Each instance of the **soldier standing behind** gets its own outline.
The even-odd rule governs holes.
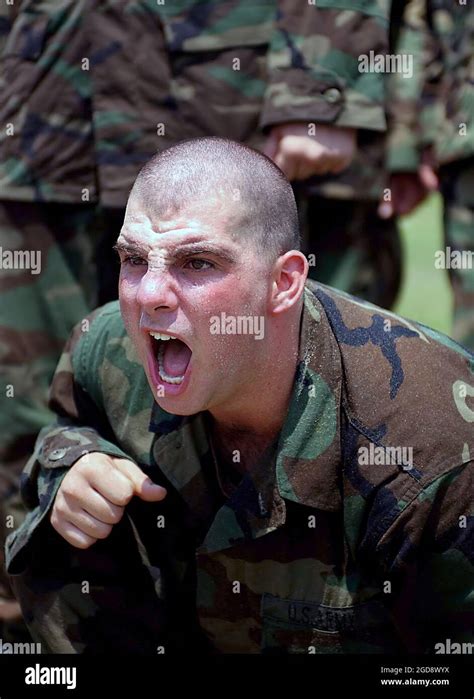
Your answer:
[[[392,203],[386,206],[387,215],[408,213],[422,200],[428,191],[439,188],[442,196],[444,209],[443,217],[445,250],[437,252],[434,262],[435,268],[448,270],[454,296],[454,318],[453,337],[468,348],[474,348],[474,92],[472,80],[474,75],[474,14],[467,4],[448,2],[444,0],[411,0],[405,4],[398,32],[397,51],[413,55],[415,69],[414,80],[402,82],[397,75],[391,78],[389,103],[390,127],[388,166],[391,172]]]

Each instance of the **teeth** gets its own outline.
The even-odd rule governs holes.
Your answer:
[[[160,378],[167,383],[174,384],[180,384],[184,379],[184,375],[175,377],[167,375],[164,369],[163,359],[164,351],[164,346],[160,344],[158,351],[157,359],[158,357],[159,374]],[[149,334],[156,340],[163,341],[167,341],[177,338],[174,336],[156,332],[150,332]]]
[[[167,375],[164,369],[163,359],[164,353],[164,346],[160,345],[157,356],[158,360],[159,374],[160,378],[164,381],[171,384],[180,384],[184,380],[184,376],[178,376],[174,377]],[[174,337],[170,339],[175,339]]]
[[[166,340],[176,339],[176,337],[174,336],[169,335],[155,332],[149,332],[150,336],[157,340],[168,341]]]

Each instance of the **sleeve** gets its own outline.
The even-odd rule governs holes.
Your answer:
[[[354,3],[341,0],[298,0],[279,0],[277,21],[268,52],[268,73],[269,77],[260,124],[263,129],[290,121],[310,121],[337,126],[382,131],[386,128],[383,75],[379,73],[362,71],[364,61],[372,53],[386,55],[388,48],[388,3],[371,0],[360,0]]]
[[[89,367],[88,376],[97,377],[94,358],[84,351],[83,322],[77,326],[67,344],[56,371],[51,390],[50,404],[58,416],[57,424],[44,428],[38,439],[34,454],[27,465],[22,482],[22,496],[29,511],[24,522],[7,538],[6,561],[11,583],[20,602],[26,623],[35,641],[41,644],[41,651],[48,653],[156,652],[163,635],[164,605],[159,585],[160,569],[151,567],[131,515],[132,507],[106,540],[99,541],[87,550],[76,549],[63,540],[50,524],[48,515],[59,487],[70,466],[85,453],[98,452],[129,458],[112,440],[111,429],[92,395],[94,385],[85,388],[80,365]],[[94,319],[85,319],[91,321],[88,339],[96,348],[100,343],[100,337],[94,336]],[[152,570],[158,578],[153,580]]]
[[[6,548],[6,560],[9,572],[15,572],[23,559],[33,534],[48,516],[60,485],[68,470],[78,459],[88,453],[99,452],[122,458],[131,458],[114,443],[112,431],[105,416],[84,385],[81,367],[88,365],[84,353],[86,339],[90,341],[88,334],[93,332],[95,317],[101,313],[96,312],[79,323],[72,332],[58,364],[51,387],[49,405],[57,416],[56,422],[41,431],[36,442],[35,449],[22,474],[20,488],[23,501],[28,511],[25,522],[8,537]],[[91,370],[90,374],[96,381],[97,372]],[[87,328],[89,332],[83,332],[83,328]]]
[[[399,73],[389,74],[387,82],[387,108],[388,122],[387,167],[390,172],[416,172],[420,163],[422,149],[434,143],[436,136],[436,114],[439,104],[439,88],[441,71],[440,48],[429,22],[427,0],[409,0],[405,5],[403,13],[396,28],[395,53],[408,58],[412,63],[411,77],[405,77]]]
[[[381,539],[377,548],[377,557],[384,561],[386,578],[389,582],[392,614],[409,651],[435,654],[454,651],[452,644],[474,643],[474,464],[472,460],[443,474],[422,489]],[[445,650],[450,643],[451,650]]]

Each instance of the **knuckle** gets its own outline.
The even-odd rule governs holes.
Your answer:
[[[125,506],[131,499],[133,495],[134,491],[133,485],[127,480],[121,478],[120,481],[117,481],[117,486],[116,493],[118,502],[120,506]]]
[[[112,526],[110,525],[105,525],[105,526],[95,533],[95,535],[98,539],[103,540],[107,538],[112,530]]]
[[[107,472],[110,467],[110,461],[109,456],[98,453],[87,453],[77,461],[74,467],[77,473],[79,472],[83,478],[89,479],[94,474]]]
[[[319,165],[325,163],[330,157],[327,151],[319,149],[314,149],[311,153],[307,153],[305,160],[312,165]]]
[[[50,522],[54,529],[59,532],[60,523],[61,519],[58,515],[57,508],[53,508],[53,509],[50,515]]]
[[[87,539],[78,537],[72,537],[72,535],[69,539],[69,543],[71,543],[76,548],[84,550],[90,548],[96,540],[91,538],[91,537]]]
[[[124,509],[122,507],[120,510],[112,512],[111,514],[111,518],[114,524],[118,523],[122,518],[124,513]]]
[[[77,477],[79,475],[71,472],[66,475],[59,489],[58,494],[67,498],[72,499],[77,499],[77,494],[83,490],[84,483],[82,479]]]
[[[102,463],[94,461],[89,458],[81,457],[83,458],[74,465],[75,471],[74,470],[75,475],[87,480],[91,477],[92,474],[102,469]],[[93,461],[93,463],[90,462]]]
[[[122,507],[126,505],[128,501],[126,495],[127,497],[127,492],[120,481],[117,480],[117,482],[114,482],[112,488],[110,488],[108,493],[102,491],[102,493],[107,500],[118,506]]]
[[[133,492],[131,493],[122,491],[122,492],[117,493],[116,500],[119,505],[123,507],[128,504],[128,503],[131,499]]]
[[[90,464],[90,454],[84,454],[75,462],[71,468],[71,473],[75,473],[82,472],[82,473],[87,472]]]
[[[70,498],[73,494],[73,489],[71,486],[70,478],[68,478],[69,473],[63,481],[58,491],[58,497],[64,495]]]
[[[58,501],[60,502],[56,503],[52,510],[51,519],[58,523],[64,518],[65,514],[65,509],[64,505],[62,501]]]
[[[304,152],[302,153],[299,147],[296,143],[289,142],[285,144],[284,151],[285,156],[293,160],[298,159],[304,156]]]

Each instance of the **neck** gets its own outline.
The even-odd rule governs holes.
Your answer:
[[[292,392],[299,351],[299,316],[296,323],[287,322],[283,332],[279,333],[278,337],[269,342],[263,365],[259,365],[245,388],[240,391],[238,399],[231,405],[219,406],[210,410],[214,431],[224,437],[236,436],[245,434],[265,440],[273,440],[282,428],[287,414]]]

